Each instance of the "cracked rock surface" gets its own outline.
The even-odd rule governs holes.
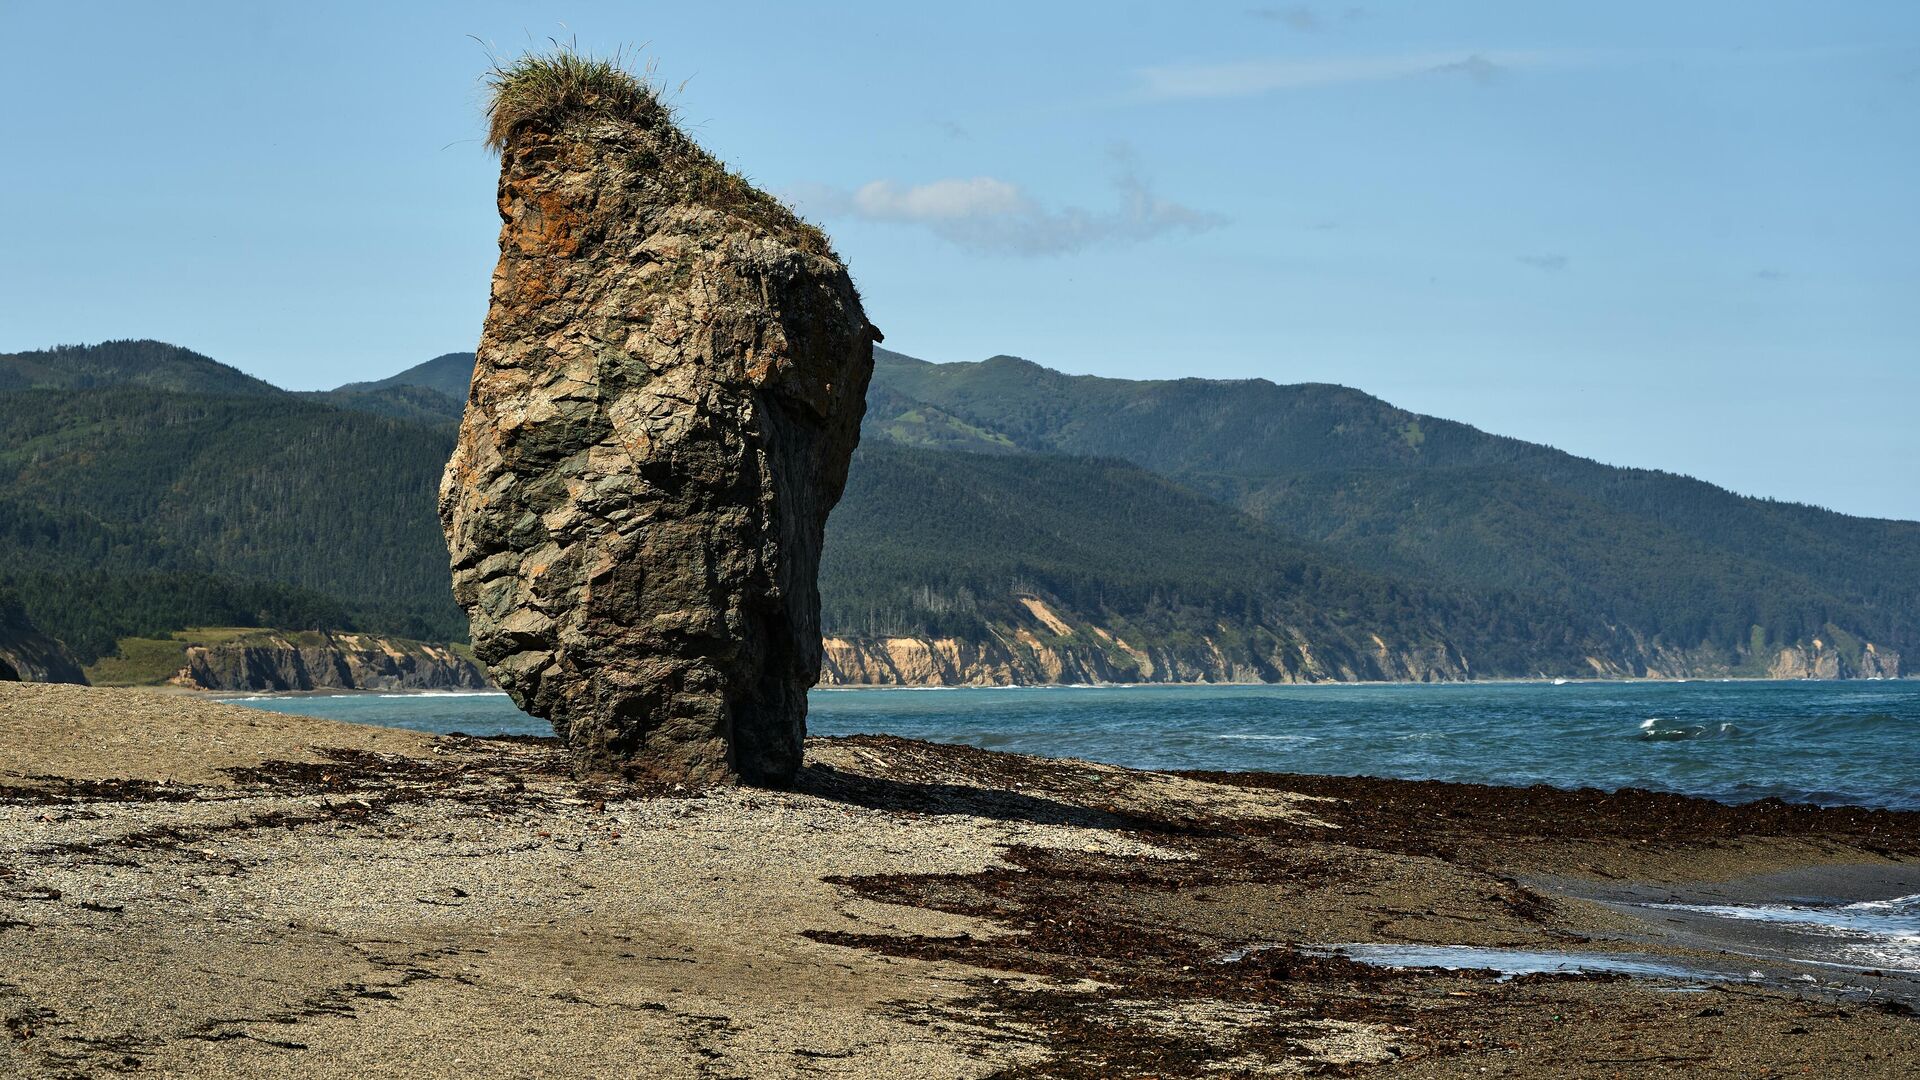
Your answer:
[[[737,780],[781,786],[800,766],[807,690],[818,678],[821,655],[816,578],[826,517],[840,496],[859,429],[877,332],[867,321],[849,276],[818,231],[729,171],[681,134],[663,109],[637,117],[583,109],[556,121],[519,127],[502,147],[500,255],[467,411],[440,495],[457,599],[471,616],[475,651],[522,709],[553,722],[580,773],[618,773],[703,786]]]

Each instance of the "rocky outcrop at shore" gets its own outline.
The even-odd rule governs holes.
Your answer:
[[[1823,639],[1815,638],[1810,643],[1782,648],[1768,667],[1768,677],[1778,679],[1806,679],[1899,678],[1901,673],[1901,657],[1898,652],[1879,648],[1872,643],[1865,643],[1857,651],[1847,652],[1831,646]]]
[[[0,596],[0,681],[43,682],[84,684],[88,681],[79,663],[61,642],[41,632],[10,597]]]
[[[1231,683],[1446,682],[1515,676],[1511,671],[1477,671],[1472,659],[1442,639],[1393,643],[1373,633],[1321,640],[1264,628],[1219,625],[1217,635],[1168,639],[1101,624],[1031,595],[1020,600],[1030,618],[995,624],[986,635],[829,636],[825,639],[821,683],[830,686],[1000,686],[1109,683]],[[1703,648],[1687,649],[1636,639],[1628,640],[1618,655],[1586,657],[1585,669],[1528,674],[1611,679],[1746,678],[1799,679],[1900,678],[1901,655],[1868,642],[1842,647],[1818,637],[1806,643],[1741,654]]]
[[[800,765],[806,701],[821,664],[816,574],[827,513],[839,499],[858,432],[877,332],[866,320],[850,278],[820,233],[687,140],[651,92],[623,73],[565,53],[508,66],[496,83],[492,130],[502,158],[500,257],[467,411],[441,495],[458,600],[471,616],[475,651],[522,709],[553,722],[581,772],[620,772],[700,785],[729,781],[786,783]],[[586,97],[546,98],[540,88],[563,76],[593,82]]]
[[[282,632],[260,631],[226,641],[187,646],[184,668],[170,681],[177,685],[209,690],[255,692],[328,690],[486,690],[492,686],[476,660],[457,647],[347,632]]]
[[[1120,664],[1101,648],[1033,642],[975,641],[954,638],[896,637],[876,639],[826,638],[820,685],[842,687],[869,686],[1012,686],[1066,684],[1303,683],[1374,681],[1439,682],[1463,681],[1470,676],[1450,655],[1421,656],[1389,653],[1383,664],[1370,660],[1330,668],[1315,663],[1311,653],[1268,656],[1231,656],[1209,642],[1185,649],[1160,646],[1140,649],[1137,664]]]
[[[1020,599],[1031,620],[995,626],[989,638],[906,636],[865,638],[829,637],[825,640],[821,683],[836,686],[979,686],[1093,683],[1292,683],[1375,681],[1443,682],[1472,678],[1468,662],[1443,641],[1394,645],[1371,633],[1356,640],[1315,642],[1258,628],[1253,633],[1222,626],[1218,635],[1178,641],[1148,641],[1135,634],[1082,620],[1034,596]]]

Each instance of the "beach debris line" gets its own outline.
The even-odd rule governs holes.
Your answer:
[[[686,138],[654,88],[613,60],[595,59],[566,48],[495,65],[488,140],[500,153],[500,257],[460,438],[442,484],[441,513],[451,548],[455,597],[471,616],[475,652],[520,707],[553,723],[578,772],[702,786],[732,782],[785,785],[800,766],[808,689],[817,679],[822,655],[816,577],[827,515],[841,495],[863,412],[877,330],[867,321],[850,277],[822,234]]]

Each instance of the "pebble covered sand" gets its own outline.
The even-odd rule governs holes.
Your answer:
[[[1616,979],[1388,971],[1284,948],[1286,942],[1382,941],[1619,948],[1637,931],[1617,912],[1541,882],[1721,879],[1811,865],[1908,867],[1920,854],[1916,815],[1745,815],[1684,799],[1666,832],[1624,826],[1605,801],[1567,810],[1569,828],[1508,836],[1522,804],[1480,791],[1477,815],[1456,813],[1466,795],[1410,785],[1316,789],[1266,778],[1172,776],[881,738],[815,740],[795,790],[639,791],[584,784],[566,775],[550,742],[442,737],[272,714],[152,692],[0,683],[0,1075],[761,1077],[1238,1076],[1368,1073],[1396,1076],[1764,1075],[1912,1075],[1920,1025],[1895,997],[1852,999],[1758,983],[1690,989]],[[1687,952],[1640,936],[1634,948]]]

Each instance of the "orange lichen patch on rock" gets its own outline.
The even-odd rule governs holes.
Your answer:
[[[520,227],[516,242],[526,251],[540,253],[553,258],[570,258],[578,249],[581,242],[579,232],[584,220],[582,216],[562,193],[549,190],[533,193],[529,212],[522,212],[516,224]]]
[[[508,288],[508,296],[522,305],[529,308],[537,306],[554,294],[557,278],[551,271],[536,264],[516,268],[503,279]]]

